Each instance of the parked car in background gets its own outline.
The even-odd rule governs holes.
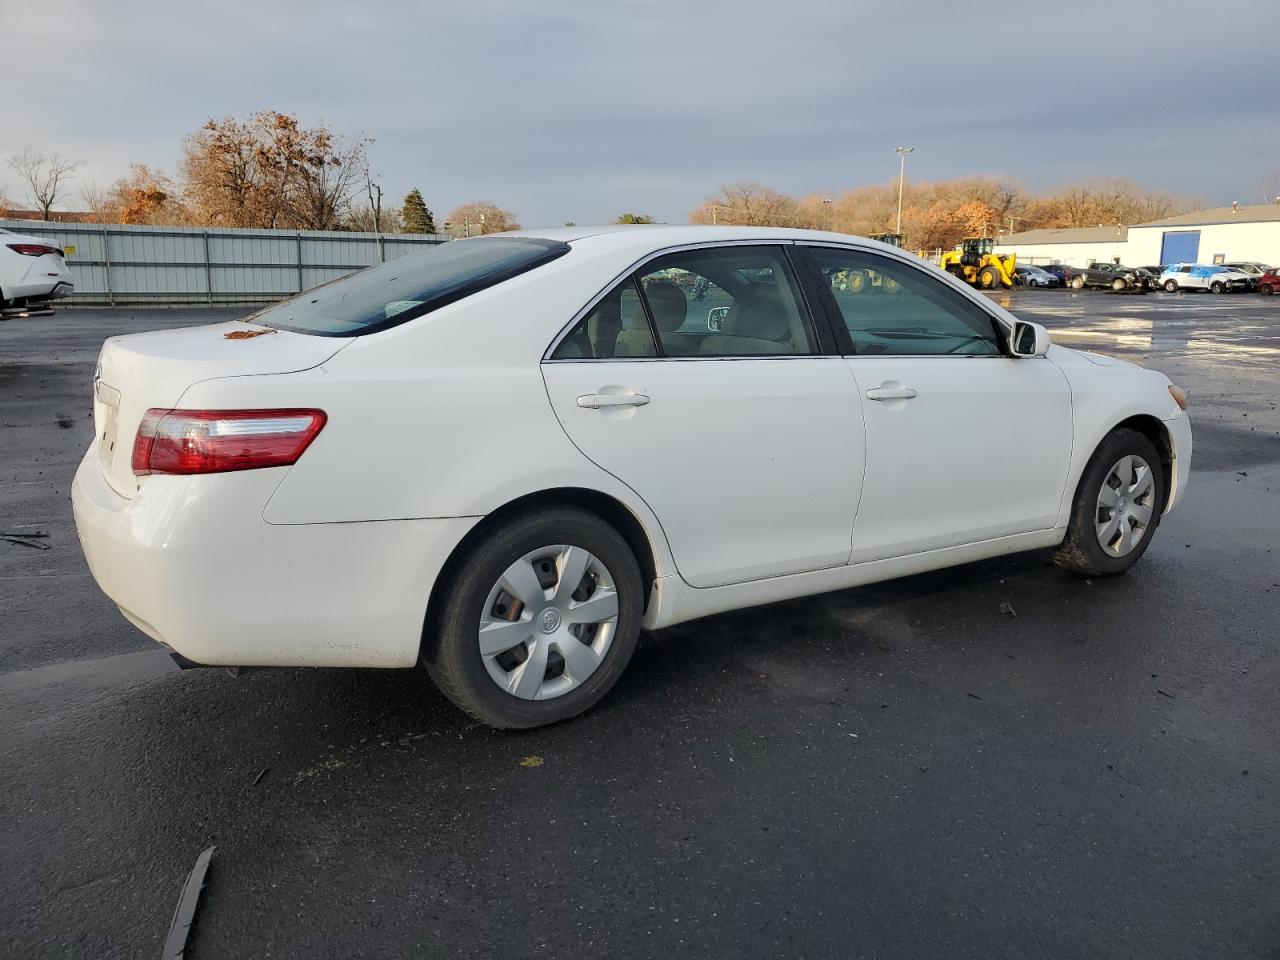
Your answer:
[[[1273,295],[1280,292],[1280,271],[1276,268],[1270,268],[1259,279],[1259,292],[1265,295]]]
[[[91,573],[131,623],[175,652],[181,664],[413,668],[421,662],[444,694],[477,719],[500,728],[535,727],[578,715],[601,699],[623,673],[641,633],[713,614],[1032,549],[1055,548],[1058,565],[1090,577],[1122,573],[1139,559],[1187,486],[1193,445],[1185,394],[1156,370],[1051,344],[1049,333],[911,254],[847,235],[793,229],[617,226],[551,229],[458,240],[347,276],[233,322],[107,339],[94,374],[94,435],[71,489],[76,524]],[[885,283],[855,291],[837,278],[873,273]],[[716,330],[707,326],[708,302],[728,306]],[[709,289],[705,304],[688,301],[701,276]],[[715,485],[715,496],[693,496],[694,479]],[[1127,592],[1156,586],[1157,570]]]
[[[1249,288],[1250,292],[1259,290],[1260,278],[1270,269],[1270,265],[1257,262],[1244,261],[1224,264],[1230,269],[1234,269],[1249,276]]]
[[[1040,287],[1061,286],[1062,282],[1060,278],[1053,274],[1034,265],[1021,265],[1015,267],[1015,279],[1021,285],[1032,287]]]
[[[1160,285],[1166,292],[1176,292],[1180,290],[1200,290],[1214,293],[1245,292],[1250,288],[1249,276],[1242,272],[1220,265],[1196,264],[1174,264],[1167,267],[1160,277]]]
[[[1064,285],[1067,283],[1069,273],[1072,268],[1067,265],[1059,263],[1040,265],[1040,269],[1058,278],[1059,282]]]
[[[42,238],[0,229],[0,308],[15,306],[38,306],[69,296],[73,291],[73,282],[61,248],[55,244]]]
[[[1144,270],[1111,263],[1095,263],[1084,269],[1073,269],[1069,275],[1069,286],[1078,290],[1087,287],[1110,289],[1117,292],[1124,291],[1145,292],[1155,286],[1156,277]]]

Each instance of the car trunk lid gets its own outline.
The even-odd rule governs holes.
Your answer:
[[[212,378],[291,373],[315,367],[331,358],[351,341],[339,338],[319,337],[274,330],[237,321],[206,326],[117,337],[105,340],[94,375],[94,422],[101,466],[105,480],[119,494],[130,499],[137,491],[137,479],[131,469],[132,448],[138,426],[147,409],[177,407],[184,393],[194,384]]]

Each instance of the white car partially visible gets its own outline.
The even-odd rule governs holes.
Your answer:
[[[843,588],[1024,550],[1054,547],[1059,565],[1092,577],[1123,572],[1139,558],[1188,483],[1192,442],[1185,395],[1160,372],[1050,344],[1048,334],[902,249],[845,235],[764,227],[621,227],[554,229],[454,241],[309,291],[239,322],[117,338],[105,342],[94,377],[95,436],[72,485],[76,524],[92,574],[128,619],[189,665],[424,666],[443,692],[471,715],[497,727],[531,727],[575,716],[598,702],[626,668],[639,634],[719,612]],[[882,279],[854,290],[842,280],[855,273]]]
[[[17,306],[33,306],[70,296],[75,288],[61,247],[45,239],[0,229],[0,307]]]

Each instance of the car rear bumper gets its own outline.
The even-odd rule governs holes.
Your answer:
[[[190,477],[149,477],[132,500],[121,497],[103,479],[97,449],[92,446],[79,467],[72,488],[73,512],[83,551],[96,582],[136,627],[186,659],[202,665],[408,667],[416,663],[429,593],[446,559],[478,518],[288,525],[270,525],[261,513],[286,468]]]

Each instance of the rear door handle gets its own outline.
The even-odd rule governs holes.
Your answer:
[[[622,407],[627,406],[636,407],[645,405],[650,402],[650,397],[642,394],[590,394],[577,397],[578,406],[589,409],[597,409],[609,407]]]
[[[868,389],[865,394],[867,398],[876,401],[895,400],[899,399],[906,400],[917,397],[917,391],[913,388],[908,387],[894,381],[887,381],[879,387]]]

